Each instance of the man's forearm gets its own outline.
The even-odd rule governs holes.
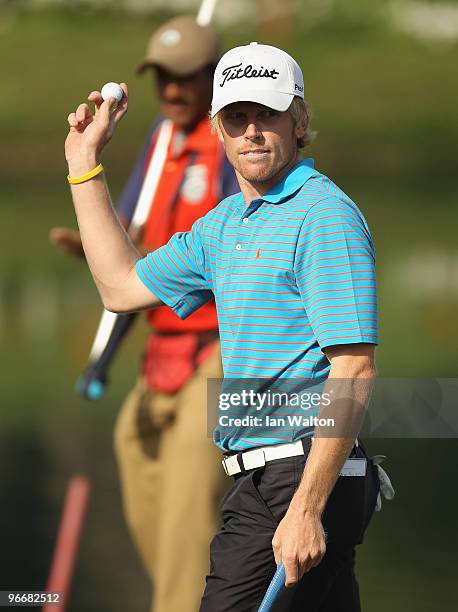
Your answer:
[[[303,474],[302,480],[291,502],[291,509],[295,509],[302,514],[312,514],[320,516],[323,512],[330,494],[336,482],[340,471],[354,444],[355,439],[333,438],[315,438],[312,445]]]
[[[291,502],[291,507],[302,514],[312,514],[320,516],[324,510],[329,496],[336,482],[340,472],[353,447],[361,425],[370,398],[373,382],[375,378],[375,370],[370,368],[360,372],[353,378],[343,378],[341,372],[332,371],[325,387],[325,392],[332,391],[331,410],[326,408],[326,416],[334,416],[338,425],[337,433],[333,435],[331,429],[317,427],[310,452],[308,456],[301,482]]]
[[[129,275],[135,273],[134,266],[140,255],[126,233],[113,208],[103,173],[96,177],[83,183],[71,186],[71,190],[83,247],[89,267],[104,304],[109,309],[112,302],[113,296],[121,293]],[[98,162],[95,156],[88,155],[87,159],[69,160],[69,175],[73,177],[82,175],[96,166]]]

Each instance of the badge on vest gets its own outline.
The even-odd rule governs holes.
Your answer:
[[[204,198],[207,192],[208,182],[208,169],[206,165],[202,164],[195,164],[186,168],[184,179],[180,192],[181,196],[190,204],[197,204]]]

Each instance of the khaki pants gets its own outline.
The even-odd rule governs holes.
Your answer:
[[[197,370],[191,380],[174,396],[148,391],[140,380],[127,397],[116,423],[114,440],[120,478],[124,512],[129,529],[154,587],[153,612],[197,612],[205,584],[205,577],[209,570],[209,544],[218,527],[218,503],[227,482],[221,464],[221,454],[207,436],[207,411],[206,406],[207,378],[223,376],[218,342],[215,351]]]

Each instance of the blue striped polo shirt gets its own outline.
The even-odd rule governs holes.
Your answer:
[[[241,193],[229,197],[195,223],[190,231],[175,234],[168,243],[137,262],[137,273],[147,287],[184,319],[214,296],[218,313],[223,366],[225,379],[277,380],[282,379],[323,380],[329,374],[330,364],[323,351],[328,346],[357,343],[377,343],[377,305],[374,246],[367,223],[356,204],[326,176],[316,170],[311,159],[300,162],[265,195],[246,204]],[[214,432],[214,442],[224,450],[236,451],[261,445],[291,442],[311,433],[307,427],[283,427],[267,432],[253,426],[221,427],[218,423]]]

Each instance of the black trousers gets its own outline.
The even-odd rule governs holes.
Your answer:
[[[221,508],[223,524],[210,546],[210,570],[199,612],[256,612],[276,568],[271,542],[276,529],[287,510],[292,497],[301,479],[306,459],[305,455],[268,462],[264,467],[237,475],[233,486],[222,499]],[[362,543],[364,532],[374,511],[379,484],[376,468],[368,458],[366,477],[340,476],[327,503],[322,521],[328,537],[326,554],[319,565],[307,572],[295,587],[283,589],[272,612],[361,612],[357,579],[355,575],[355,545]],[[352,450],[351,457],[366,457],[364,449],[360,446]],[[310,442],[303,443],[307,454]]]

